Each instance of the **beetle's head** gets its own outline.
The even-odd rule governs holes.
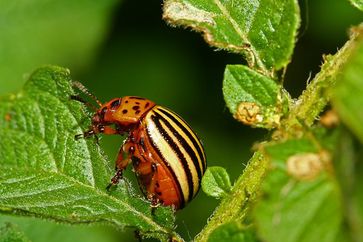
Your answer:
[[[101,133],[108,133],[108,129],[107,127],[108,125],[116,123],[113,114],[120,104],[121,100],[121,98],[117,98],[113,99],[107,103],[103,104],[96,112],[93,116],[92,118],[92,122],[91,126],[89,130],[83,133],[82,137],[89,137],[96,134]]]

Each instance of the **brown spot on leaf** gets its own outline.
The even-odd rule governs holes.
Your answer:
[[[287,173],[299,180],[311,180],[317,177],[320,173],[328,168],[331,161],[330,153],[326,151],[322,151],[319,153],[302,153],[293,155],[288,158],[286,166],[287,166]]]
[[[251,102],[240,102],[238,106],[235,115],[234,113],[234,118],[243,123],[247,125],[250,125],[262,122],[262,116],[260,112],[260,107],[258,104]]]

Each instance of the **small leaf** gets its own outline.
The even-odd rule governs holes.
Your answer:
[[[219,199],[225,196],[229,193],[231,189],[231,185],[229,176],[226,170],[222,167],[215,166],[213,167],[209,167],[206,171],[203,177],[202,182],[202,188],[204,192],[208,195],[216,198]]]
[[[243,65],[227,65],[224,76],[223,87],[224,98],[229,109],[236,119],[246,124],[256,127],[272,128],[279,125],[280,117],[282,110],[282,103],[278,103],[280,99],[279,94],[279,86],[271,79],[258,73]]]
[[[352,45],[352,49],[348,58],[337,79],[337,84],[334,90],[333,103],[341,119],[354,133],[363,144],[363,129],[362,125],[363,121],[363,114],[362,110],[363,102],[363,78],[362,80],[363,72],[363,25],[353,30],[359,35],[355,42]]]
[[[363,0],[350,0],[351,4],[360,10],[363,11]]]
[[[333,176],[330,172],[331,162],[331,158],[328,152],[319,150],[312,142],[306,139],[299,140],[289,140],[284,143],[272,145],[266,147],[266,155],[271,159],[271,171],[267,176],[263,184],[263,194],[262,199],[257,205],[254,212],[258,230],[258,235],[264,240],[272,242],[284,241],[289,242],[298,242],[319,241],[323,242],[338,241],[336,237],[341,236],[341,225],[343,218],[341,199],[339,187]]]
[[[113,174],[110,164],[100,150],[93,139],[74,140],[74,136],[87,128],[90,118],[86,116],[84,108],[81,104],[70,99],[73,92],[70,82],[71,78],[68,70],[58,67],[49,66],[36,70],[20,92],[1,99],[0,106],[0,181],[0,212],[34,216],[72,223],[88,223],[105,222],[118,228],[127,227],[134,227],[140,230],[142,235],[164,239],[168,238],[174,223],[174,217],[171,209],[159,206],[154,217],[151,213],[149,202],[135,196],[126,179],[118,185],[117,190],[111,196],[105,189]]]
[[[0,228],[0,242],[30,242],[30,241],[20,230],[17,226],[11,223],[5,223],[5,225],[1,227]]]
[[[231,223],[224,224],[215,229],[209,236],[208,241],[209,242],[253,242],[258,241],[255,237],[253,233],[244,226],[241,224],[237,222],[229,222]]]
[[[265,75],[270,76],[273,71],[285,67],[289,62],[295,42],[295,37],[299,23],[299,9],[297,1],[293,0],[276,1],[262,0],[252,1],[244,0],[224,1],[216,0],[212,1],[190,0],[167,0],[164,4],[164,11],[163,16],[170,24],[187,26],[203,33],[206,42],[212,46],[234,52],[246,55],[249,62],[250,67],[256,65]]]

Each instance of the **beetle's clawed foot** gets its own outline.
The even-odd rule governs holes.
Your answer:
[[[93,131],[95,130],[90,129],[92,130],[85,131],[84,133],[75,135],[75,139],[78,140],[82,138],[88,138],[94,136],[95,136],[98,141],[98,137],[97,137],[95,132]]]
[[[136,241],[142,242],[142,238],[141,234],[139,230],[135,230],[134,232],[135,238],[138,240]]]
[[[123,170],[119,169],[118,170],[117,168],[116,173],[111,179],[111,181],[106,188],[107,191],[110,191],[110,188],[115,185],[117,185],[122,178],[123,176]]]
[[[160,199],[158,199],[154,194],[150,199],[151,203],[150,205],[151,211],[151,213],[154,217],[157,208],[159,207],[161,203]]]

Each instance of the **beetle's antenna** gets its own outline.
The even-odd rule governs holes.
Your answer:
[[[99,109],[92,104],[93,103],[88,102],[79,96],[77,95],[72,95],[69,97],[73,100],[79,101],[80,102],[88,107],[92,109],[96,112]]]
[[[77,81],[73,81],[72,84],[73,86],[77,88],[85,94],[92,98],[101,108],[102,104],[99,100],[98,100],[96,96],[89,91],[83,84]],[[81,100],[76,99],[79,101]]]

